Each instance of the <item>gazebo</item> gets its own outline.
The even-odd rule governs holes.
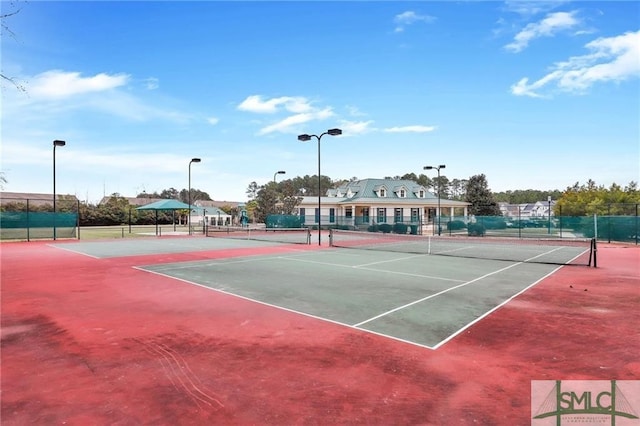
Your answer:
[[[138,207],[136,210],[151,210],[155,211],[155,215],[156,235],[158,235],[158,211],[165,211],[169,210],[174,212],[177,210],[189,210],[190,206],[184,203],[177,200],[169,199],[165,199],[167,200],[162,200]],[[175,220],[174,225],[175,227]]]

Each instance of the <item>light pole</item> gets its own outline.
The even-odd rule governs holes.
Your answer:
[[[437,200],[438,204],[437,211],[437,217],[438,235],[441,235],[440,216],[441,215],[440,210],[441,212],[440,203],[440,195],[441,189],[440,170],[445,168],[447,166],[445,165],[439,165],[437,166],[424,166],[424,170],[430,170],[435,169],[437,170],[438,178],[438,184],[437,182],[438,189]]]
[[[274,175],[273,182],[276,183],[276,176],[279,174],[286,174],[286,171],[277,171]]]
[[[298,140],[304,142],[311,140],[311,138],[316,138],[318,145],[318,245],[321,245],[321,163],[320,146],[321,138],[325,135],[337,136],[342,134],[342,130],[338,128],[334,128],[327,131],[323,133],[318,136],[316,135],[302,134],[298,136]]]
[[[191,164],[193,163],[197,163],[201,162],[201,158],[192,158],[189,163],[189,174],[188,181],[189,179],[188,188],[188,202],[189,206],[188,219],[188,232],[190,236],[192,234],[191,227]]]
[[[552,198],[549,194],[548,199],[548,234],[551,234],[551,204]]]
[[[66,142],[61,140],[54,140],[53,143],[53,239],[56,240],[56,147],[58,146],[62,147],[66,145]]]

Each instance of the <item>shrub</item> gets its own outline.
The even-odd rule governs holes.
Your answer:
[[[376,224],[371,224],[367,229],[368,232],[379,232],[378,225]]]
[[[478,223],[470,223],[467,227],[469,237],[470,236],[484,236],[486,231],[484,226],[482,224]]]
[[[384,223],[379,225],[378,226],[379,230],[384,233],[389,233],[392,231],[392,227],[390,224]]]
[[[395,223],[393,226],[393,232],[397,234],[406,234],[408,229],[408,225],[404,223]]]
[[[486,229],[507,229],[507,223],[503,217],[497,217],[490,216],[486,217],[477,218]]]
[[[452,231],[455,230],[459,230],[467,228],[467,226],[465,222],[461,220],[454,220],[452,221],[447,223],[447,229]]]
[[[418,233],[418,225],[410,225],[410,234],[413,235],[417,235]]]

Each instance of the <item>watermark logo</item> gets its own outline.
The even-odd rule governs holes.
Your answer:
[[[563,425],[578,426],[584,425],[640,426],[640,380],[533,380],[531,384],[531,400],[532,426],[559,426]]]

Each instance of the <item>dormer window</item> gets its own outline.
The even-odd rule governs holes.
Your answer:
[[[406,197],[406,193],[405,189],[400,189],[398,193],[398,194],[400,198],[404,198]]]
[[[379,196],[382,197],[386,197],[386,190],[383,188],[382,187],[379,191]]]
[[[419,198],[424,198],[425,196],[425,192],[424,190],[420,190],[419,193]]]

